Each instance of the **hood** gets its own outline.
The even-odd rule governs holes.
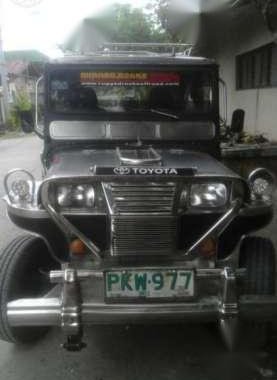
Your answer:
[[[144,165],[143,164],[127,165],[122,164],[117,149],[86,149],[84,150],[67,150],[58,152],[54,154],[50,163],[50,167],[47,172],[46,178],[61,177],[68,178],[82,176],[96,176],[99,169],[103,169],[104,172],[108,173],[108,169],[123,167],[133,168],[146,168],[140,174],[146,173],[151,175],[151,169],[161,169],[155,174],[159,174],[163,168],[165,170],[162,174],[175,174],[174,170],[169,173],[169,169],[187,169],[194,172],[194,176],[205,176],[209,175],[214,176],[239,178],[238,175],[226,167],[214,158],[209,155],[204,153],[180,149],[158,149],[155,151],[161,158],[160,163]],[[131,156],[140,149],[135,148],[121,151],[123,155],[129,154]],[[135,169],[133,174],[138,173]]]

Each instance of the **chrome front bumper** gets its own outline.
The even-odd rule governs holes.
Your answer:
[[[68,268],[50,273],[51,281],[56,284],[52,291],[43,297],[34,299],[20,299],[7,303],[7,318],[10,326],[60,326],[65,336],[64,348],[73,351],[80,351],[85,345],[82,340],[84,325],[99,324],[114,324],[119,323],[123,324],[153,322],[158,323],[174,321],[205,322],[217,321],[224,339],[228,348],[233,348],[234,337],[237,329],[239,319],[269,321],[277,317],[277,297],[259,296],[239,296],[239,282],[243,277],[244,271],[240,270],[234,271],[228,267],[220,269],[201,269],[195,270],[195,277],[196,293],[195,297],[187,302],[158,303],[154,302],[122,303],[106,303],[104,295],[104,272],[93,270],[77,270]]]
[[[103,272],[88,270],[77,270],[69,269],[51,272],[51,281],[57,284],[53,290],[45,296],[41,298],[15,300],[7,304],[7,316],[10,326],[60,326],[70,333],[76,332],[81,325],[113,323],[137,323],[150,321],[159,322],[167,322],[171,320],[208,322],[237,317],[250,320],[271,320],[277,316],[277,297],[271,296],[238,296],[238,283],[243,277],[243,270],[234,271],[228,267],[220,269],[196,269],[196,285],[197,293],[195,297],[187,302],[123,303],[106,303],[104,295],[104,283]]]
[[[162,321],[166,322],[173,319],[192,321],[196,319],[199,321],[209,321],[216,320],[219,315],[219,306],[217,297],[209,297],[193,303],[153,304],[109,304],[93,302],[87,303],[83,303],[81,307],[81,319],[83,324],[128,323],[136,323],[150,321]],[[39,299],[24,299],[12,302],[8,304],[8,319],[10,324],[14,326],[43,326],[47,325],[54,326],[60,326],[62,314],[61,303],[58,298]]]
[[[196,302],[169,304],[108,304],[92,302],[88,303],[83,303],[81,309],[81,320],[84,325],[102,324],[143,323],[148,321],[163,322],[175,321],[200,322],[206,322],[217,321],[229,314],[223,314],[219,297],[212,297],[201,298]],[[24,299],[11,302],[8,305],[8,319],[11,326],[61,326],[62,316],[62,310],[60,298],[40,298],[38,299]],[[238,301],[238,314],[241,319],[246,320],[266,320],[270,321],[277,317],[277,298],[272,296],[241,296]]]

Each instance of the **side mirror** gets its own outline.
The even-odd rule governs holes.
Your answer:
[[[34,120],[32,110],[29,110],[25,111],[19,111],[19,115],[21,123],[21,127],[24,133],[30,133],[34,131]]]
[[[232,118],[231,125],[230,127],[232,132],[234,133],[241,134],[243,131],[244,127],[245,111],[241,109],[236,109],[233,113]]]
[[[220,77],[219,79],[220,99],[220,103],[221,109],[223,114],[220,117],[222,126],[226,127],[227,123],[227,110],[227,87],[225,82]]]

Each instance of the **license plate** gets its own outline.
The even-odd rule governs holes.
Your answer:
[[[192,297],[194,294],[194,272],[190,270],[169,270],[159,269],[157,270],[127,270],[121,271],[119,270],[107,271],[105,275],[105,282],[106,298],[111,299],[134,299],[138,298],[149,299],[162,299],[183,298]]]

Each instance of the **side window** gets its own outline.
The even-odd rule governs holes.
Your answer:
[[[246,53],[240,55],[236,57],[236,66],[237,88],[238,90],[259,88],[272,87],[277,85],[276,71],[277,61],[277,44],[269,44],[262,47]]]

